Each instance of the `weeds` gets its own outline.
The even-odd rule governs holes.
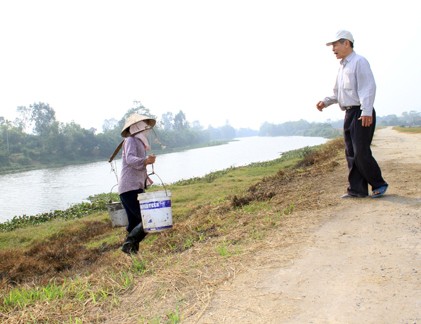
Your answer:
[[[264,232],[260,230],[256,229],[252,229],[251,232],[250,237],[254,240],[258,241],[262,240],[265,236]]]
[[[108,300],[114,301],[116,292],[131,288],[133,284],[133,276],[130,272],[122,271],[116,276],[117,280],[109,282],[104,285],[93,285],[85,278],[79,278],[64,280],[60,283],[53,281],[43,286],[25,287],[16,287],[11,289],[5,295],[0,306],[0,312],[7,312],[14,309],[23,309],[28,306],[33,305],[39,302],[51,302],[59,300],[71,300],[73,304],[78,304],[83,305],[90,304],[94,305],[101,304]]]
[[[219,255],[223,257],[226,257],[230,255],[229,250],[228,252],[228,248],[225,242],[220,245],[216,247],[216,250]]]
[[[36,287],[29,289],[14,288],[3,298],[3,302],[1,306],[2,311],[7,311],[14,308],[23,308],[38,301],[50,301],[63,298],[65,291],[63,290],[63,286],[53,283],[43,287]]]
[[[123,270],[111,274],[111,276],[114,280],[112,281],[114,282],[123,290],[127,290],[131,288],[133,286],[134,282],[134,277],[133,272],[129,271],[123,269]]]
[[[320,170],[314,173],[304,165],[296,166],[298,161],[313,154],[309,148],[286,153],[274,161],[253,164],[249,167],[232,168],[204,179],[171,185],[174,226],[173,230],[148,235],[141,245],[139,256],[127,257],[118,248],[125,235],[124,228],[112,228],[105,211],[95,211],[85,218],[62,222],[60,218],[45,224],[38,222],[33,235],[37,238],[28,245],[22,243],[31,235],[29,227],[7,232],[0,233],[0,242],[7,247],[7,242],[16,242],[14,250],[0,247],[0,282],[3,301],[0,307],[0,322],[5,318],[22,322],[43,322],[53,318],[58,322],[78,323],[85,322],[97,322],[106,316],[111,323],[114,308],[130,305],[133,312],[126,314],[125,322],[135,322],[140,319],[147,323],[179,323],[186,312],[195,313],[213,289],[236,273],[248,256],[255,253],[276,226],[282,227],[290,219],[289,215],[308,206],[318,206],[311,201],[318,196],[302,195],[303,184],[313,177],[321,176]],[[325,166],[330,165],[335,149],[329,146],[323,153],[309,159],[316,166],[326,170]],[[42,309],[42,314],[33,313],[32,308]],[[49,278],[55,278],[55,282],[48,282]]]
[[[187,238],[186,239],[184,243],[183,246],[184,249],[188,249],[193,246],[195,240],[191,237],[189,237]],[[199,239],[200,241],[200,238]]]
[[[139,259],[135,257],[132,257],[132,269],[134,273],[141,274],[145,273],[147,268],[146,266],[146,262],[143,260]]]
[[[224,240],[224,241],[219,244],[216,248],[217,254],[223,257],[229,257],[233,255],[234,253],[232,250],[232,245],[228,242]]]
[[[181,322],[178,307],[175,311],[171,312],[167,315],[168,320],[167,323],[170,324],[177,324]]]
[[[294,203],[292,203],[290,204],[282,210],[282,214],[285,215],[289,215],[293,213],[295,207]]]

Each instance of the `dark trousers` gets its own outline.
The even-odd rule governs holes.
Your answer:
[[[348,192],[351,195],[355,195],[368,196],[368,183],[374,190],[387,184],[382,177],[380,168],[373,156],[370,148],[374,133],[376,120],[376,114],[374,110],[372,116],[373,124],[369,127],[363,127],[360,118],[362,111],[357,107],[346,111],[344,122],[345,153],[348,165],[349,172],[348,179],[349,183]]]
[[[140,204],[138,200],[138,194],[145,191],[142,189],[138,189],[120,194],[120,199],[128,217],[128,225],[126,229],[130,233],[137,225],[141,223],[141,215]]]

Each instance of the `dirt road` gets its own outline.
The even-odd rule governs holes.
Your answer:
[[[388,128],[377,130],[373,144],[373,152],[382,169],[384,177],[389,184],[389,190],[384,197],[377,199],[339,199],[346,187],[338,187],[334,177],[346,177],[346,167],[341,168],[337,174],[326,180],[332,184],[321,199],[331,199],[336,202],[322,211],[323,215],[315,215],[321,210],[305,214],[307,219],[318,219],[297,235],[294,243],[284,247],[278,245],[276,235],[271,238],[273,247],[262,251],[251,263],[248,268],[215,292],[203,312],[194,318],[186,319],[186,323],[415,323],[421,323],[421,259],[420,255],[421,205],[421,134],[401,134]]]

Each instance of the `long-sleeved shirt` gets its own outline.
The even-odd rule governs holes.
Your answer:
[[[376,91],[376,85],[372,71],[368,62],[365,58],[357,54],[354,51],[345,58],[342,59],[333,91],[334,95],[330,97],[326,97],[323,101],[326,107],[337,102],[342,110],[349,106],[361,106],[362,116],[371,116],[372,114]]]
[[[145,165],[146,153],[145,147],[141,140],[135,137],[130,136],[126,138],[123,145],[122,160],[122,166],[121,175],[119,180],[118,187],[119,194],[130,191],[135,190],[141,189],[145,189],[145,182],[147,178],[147,170]]]

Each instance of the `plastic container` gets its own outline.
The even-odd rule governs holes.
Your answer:
[[[122,202],[111,202],[107,204],[106,204],[111,220],[113,228],[114,227],[123,226],[127,226],[128,224],[128,220],[126,212],[124,208],[121,203]]]
[[[142,219],[143,228],[145,232],[159,232],[167,230],[173,227],[172,219],[171,198],[171,193],[168,189],[164,191],[161,191],[142,193],[138,195],[138,199],[140,204]]]

